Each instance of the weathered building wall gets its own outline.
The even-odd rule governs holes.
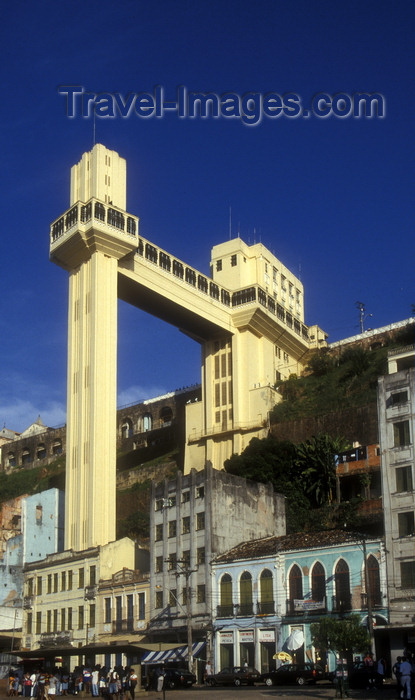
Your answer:
[[[351,444],[358,442],[363,445],[379,443],[377,408],[376,402],[357,408],[353,407],[319,416],[309,416],[297,420],[280,422],[271,424],[270,429],[271,434],[278,440],[289,440],[295,443],[299,443],[315,435],[323,433],[343,437]]]

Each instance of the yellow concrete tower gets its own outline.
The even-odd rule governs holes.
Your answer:
[[[137,248],[138,218],[126,214],[126,161],[116,153],[97,143],[71,171],[70,209],[52,224],[50,238],[50,258],[69,272],[68,355],[67,386],[67,436],[65,548],[79,551],[116,540],[116,405],[117,287],[118,261]]]

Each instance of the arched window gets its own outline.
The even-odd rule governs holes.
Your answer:
[[[46,456],[46,449],[45,444],[41,443],[39,444],[38,445],[36,451],[36,458],[39,460],[44,459]]]
[[[240,581],[240,605],[239,614],[243,616],[251,615],[253,614],[252,591],[252,576],[248,571],[244,571],[241,576]]]
[[[336,607],[335,605],[337,611],[343,611],[352,609],[351,608],[350,577],[349,568],[346,562],[342,559],[340,559],[336,566],[335,571]]]
[[[152,430],[152,417],[150,413],[148,413],[143,416],[143,432],[146,432]]]
[[[171,408],[167,406],[166,406],[161,409],[160,414],[160,422],[162,426],[167,426],[171,425],[173,417],[173,413]]]
[[[381,605],[382,601],[380,582],[379,564],[377,558],[371,553],[367,561],[368,585],[368,592],[370,596],[372,607]]]
[[[28,449],[24,449],[22,453],[22,463],[23,465],[31,463],[32,459],[30,452]]]
[[[224,574],[220,581],[220,604],[218,607],[218,617],[233,617],[233,602],[232,579],[229,574]]]
[[[60,439],[58,439],[54,441],[52,447],[52,451],[53,455],[58,455],[62,453],[62,443]]]
[[[324,568],[320,562],[316,562],[313,567],[311,577],[312,599],[314,601],[325,602],[326,592],[326,586],[325,581],[326,577]]]
[[[273,588],[273,579],[272,572],[266,568],[261,574],[259,582],[260,586],[260,600],[258,604],[258,612],[261,614],[273,614],[275,611],[274,605]]]
[[[291,601],[296,600],[302,600],[303,596],[302,573],[298,565],[295,564],[290,570],[289,579],[289,597]]]
[[[15,453],[13,452],[9,452],[7,458],[7,462],[9,467],[13,467],[16,466],[16,460]]]
[[[126,418],[122,424],[121,429],[121,434],[123,439],[131,437],[133,433],[132,425],[132,421],[128,418]]]

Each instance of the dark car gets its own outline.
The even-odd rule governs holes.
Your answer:
[[[164,671],[164,688],[168,688],[172,689],[177,688],[191,687],[192,685],[196,683],[196,675],[195,675],[186,669],[180,668],[166,668]]]
[[[221,671],[208,677],[206,681],[210,686],[219,685],[233,685],[238,686],[243,685],[252,685],[261,681],[261,675],[255,668],[247,666],[249,667],[237,667],[225,668]]]
[[[323,680],[325,677],[324,669],[320,666],[310,663],[303,664],[285,664],[276,670],[270,671],[266,673],[262,674],[262,679],[267,686],[275,685],[298,684],[296,685],[314,684],[319,680]]]

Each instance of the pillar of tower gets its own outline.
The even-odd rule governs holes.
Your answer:
[[[115,539],[116,511],[116,371],[117,321],[117,259],[97,251],[76,270],[70,274],[69,293],[68,380],[67,401],[67,457],[66,482],[65,549],[82,550],[92,546],[105,544]]]
[[[118,270],[118,260],[137,249],[138,219],[125,213],[126,191],[126,162],[117,153],[97,144],[90,152],[84,153],[79,163],[71,168],[70,210],[51,226],[51,259],[69,271],[68,355],[67,386],[67,444],[65,518],[65,548],[79,551],[113,541],[116,537],[116,402]]]

